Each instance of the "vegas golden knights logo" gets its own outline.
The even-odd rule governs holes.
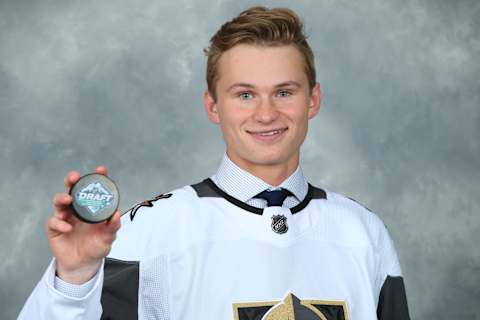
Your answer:
[[[250,303],[238,303],[234,304],[234,320],[349,320],[346,303],[343,301],[306,300],[301,300],[294,295],[289,293],[283,301],[262,302]]]

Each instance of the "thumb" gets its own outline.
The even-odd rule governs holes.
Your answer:
[[[114,232],[118,231],[121,226],[121,214],[119,210],[117,210],[114,214],[106,223],[106,227],[110,232]]]

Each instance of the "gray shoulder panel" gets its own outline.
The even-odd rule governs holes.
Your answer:
[[[207,183],[207,179],[204,180],[198,183],[191,185],[191,186],[196,192],[199,198],[200,197],[221,197],[221,195],[217,192]]]
[[[106,258],[104,266],[104,281],[101,298],[101,303],[103,312],[100,320],[130,320],[138,319],[138,299],[139,277],[139,261],[124,261],[110,258]]]
[[[378,320],[410,320],[409,312],[408,307],[403,278],[398,276],[394,277],[390,276],[387,276],[381,290],[378,302],[377,311],[377,316]]]
[[[311,198],[314,199],[326,199],[327,197],[326,193],[324,190],[309,184],[309,188],[311,191]]]

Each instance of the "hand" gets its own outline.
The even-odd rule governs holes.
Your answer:
[[[46,226],[46,231],[49,244],[52,253],[56,260],[56,271],[58,276],[63,280],[69,283],[76,284],[80,284],[84,283],[93,277],[97,273],[103,258],[107,256],[110,251],[112,243],[120,226],[120,212],[118,209],[109,220],[95,224],[89,224],[80,220],[73,215],[73,210],[71,206],[72,198],[68,193],[68,189],[80,179],[80,174],[75,171],[70,171],[65,178],[64,183],[67,189],[67,193],[60,193],[56,194],[53,200],[54,210],[53,214],[48,220]],[[100,174],[107,175],[107,169],[104,167],[97,167],[95,172]]]

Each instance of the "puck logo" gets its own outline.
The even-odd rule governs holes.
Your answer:
[[[82,189],[75,194],[77,201],[80,206],[85,207],[94,215],[103,209],[111,205],[113,201],[114,197],[100,182],[93,182]]]

